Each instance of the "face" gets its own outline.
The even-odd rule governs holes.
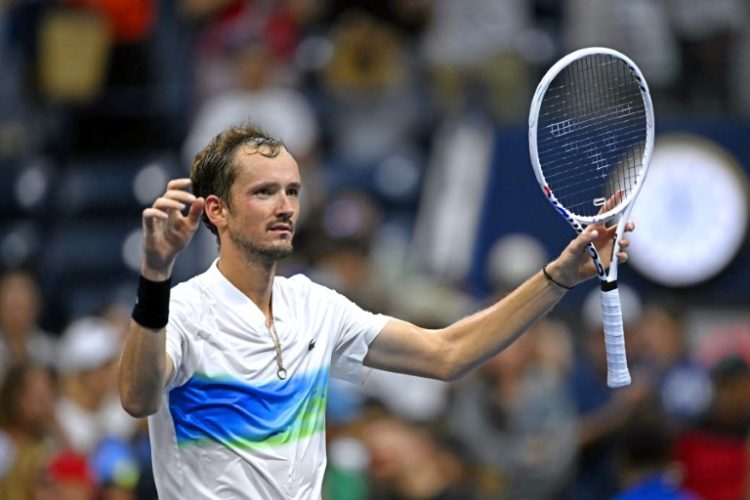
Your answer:
[[[231,244],[243,252],[249,261],[257,261],[272,262],[288,256],[292,251],[292,242],[296,222],[299,216],[301,182],[298,165],[291,155],[283,147],[276,157],[270,158],[264,156],[251,147],[239,148],[235,154],[234,163],[238,174],[230,192],[230,199],[225,202],[216,201],[209,210],[217,214],[218,218],[215,223],[220,232],[222,245]]]

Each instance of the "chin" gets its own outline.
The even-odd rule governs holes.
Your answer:
[[[290,244],[284,245],[273,246],[269,248],[262,252],[265,257],[275,261],[283,259],[289,256],[293,253],[293,246]]]

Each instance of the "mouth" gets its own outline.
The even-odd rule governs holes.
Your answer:
[[[290,224],[275,224],[270,226],[269,230],[274,233],[279,234],[286,234],[293,235],[293,226]]]

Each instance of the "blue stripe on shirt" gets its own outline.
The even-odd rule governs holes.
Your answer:
[[[265,443],[271,445],[294,441],[323,430],[325,423],[325,408],[328,385],[328,367],[316,372],[295,376],[285,380],[275,380],[265,384],[256,386],[239,380],[226,377],[219,378],[196,374],[185,384],[169,392],[169,406],[179,445],[212,441],[231,446],[246,447]]]

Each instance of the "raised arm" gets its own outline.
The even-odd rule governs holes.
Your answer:
[[[170,279],[177,254],[187,246],[198,227],[204,203],[202,198],[196,198],[186,190],[190,187],[190,179],[175,179],[168,183],[166,192],[154,202],[152,206],[144,210],[142,218],[143,224],[144,251],[138,295],[138,305],[131,321],[120,363],[119,376],[119,392],[123,408],[134,417],[143,417],[155,413],[158,409],[166,381],[170,378],[174,368],[166,352],[166,326],[168,310]],[[189,206],[187,214],[182,211]]]
[[[469,316],[440,330],[426,330],[407,322],[395,319],[389,322],[371,344],[365,362],[366,366],[444,380],[457,379],[507,347],[536,321],[547,313],[564,295],[569,288],[596,275],[592,261],[585,250],[587,244],[593,241],[603,257],[610,254],[616,228],[606,228],[592,225],[568,245],[558,258],[546,266],[550,279],[541,270],[514,291],[490,307]],[[616,257],[621,261],[625,261],[628,255],[621,251]],[[629,241],[622,237],[621,249],[627,248]],[[625,231],[633,231],[634,225],[629,222]]]

